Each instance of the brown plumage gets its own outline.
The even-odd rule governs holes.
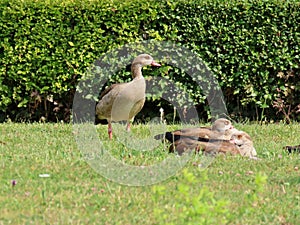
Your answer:
[[[214,154],[219,153],[226,154],[237,155],[237,154],[255,159],[257,155],[256,151],[253,145],[253,142],[248,134],[245,132],[234,129],[230,140],[208,139],[201,138],[200,140],[186,136],[179,139],[170,145],[169,152],[176,152],[180,155],[188,151],[202,151],[209,154]]]
[[[229,120],[222,118],[215,120],[211,127],[205,127],[185,128],[181,129],[170,132],[166,132],[165,134],[160,134],[155,136],[154,138],[158,140],[161,139],[165,139],[172,143],[173,142],[181,138],[187,137],[191,138],[192,137],[201,141],[202,138],[207,139],[215,139],[230,140],[231,134],[234,129],[232,124]]]
[[[284,149],[285,149],[290,153],[296,152],[300,153],[300,145],[295,145],[297,146],[285,146]]]
[[[242,156],[246,156],[252,158],[257,157],[257,153],[254,147],[253,142],[250,136],[250,135],[245,132],[237,130],[234,132],[233,133],[231,138],[231,142],[235,144],[239,149],[240,153]]]
[[[145,95],[146,85],[144,77],[142,75],[142,67],[149,65],[156,66],[160,66],[160,64],[156,63],[150,55],[146,54],[141,54],[134,59],[131,66],[131,71],[133,79],[132,81],[126,83],[114,84],[107,88],[101,93],[99,102],[96,106],[96,115],[97,119],[101,120],[106,119],[108,123],[108,130],[109,138],[112,139],[112,129],[111,122],[123,121],[127,121],[127,131],[131,130],[130,129],[130,121],[133,120],[137,113],[139,113],[143,107],[145,100]]]
[[[234,144],[230,141],[226,140],[220,140],[216,139],[212,140],[208,139],[199,141],[194,139],[190,139],[189,137],[184,137],[174,142],[169,148],[169,152],[176,152],[180,155],[184,153],[185,152],[191,151],[195,151],[197,152],[202,151],[208,154],[215,154],[219,153],[237,155],[235,154],[240,154],[239,147]]]
[[[246,132],[240,131],[234,128],[229,120],[221,118],[216,120],[211,127],[189,128],[182,129],[155,136],[156,139],[165,139],[172,143],[171,144],[169,150],[171,152],[176,152],[180,155],[188,151],[204,151],[205,153],[212,154],[221,153],[226,154],[230,154],[234,155],[238,154],[252,158],[255,158],[257,155],[256,151],[253,145],[253,142],[250,137]]]

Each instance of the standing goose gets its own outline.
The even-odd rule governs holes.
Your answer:
[[[143,106],[145,101],[145,97],[146,85],[144,77],[142,75],[142,67],[148,65],[157,66],[161,66],[160,64],[156,63],[150,55],[146,54],[141,54],[136,57],[133,61],[131,67],[131,71],[133,79],[132,81],[126,83],[114,84],[103,91],[100,96],[100,99],[96,106],[96,117],[101,120],[106,119],[108,123],[108,129],[109,139],[112,139],[112,127],[111,122],[115,122],[127,120],[126,130],[130,132],[130,121],[133,120],[137,113],[139,113]]]

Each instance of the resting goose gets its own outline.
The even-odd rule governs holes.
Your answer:
[[[156,63],[150,55],[146,54],[141,54],[136,57],[133,61],[131,67],[131,71],[133,79],[132,81],[126,83],[114,84],[103,91],[100,96],[100,99],[96,106],[96,117],[101,120],[106,119],[108,123],[108,129],[109,139],[112,139],[112,127],[111,122],[115,122],[127,120],[127,125],[126,130],[130,132],[130,121],[133,120],[137,113],[139,113],[143,106],[145,101],[145,95],[146,85],[144,77],[142,75],[142,67],[148,65],[157,66],[161,66],[160,64]]]
[[[286,149],[289,153],[296,152],[300,153],[300,145],[295,145],[297,146],[285,146],[284,149]]]
[[[238,148],[242,156],[246,156],[252,158],[253,158],[257,157],[257,153],[254,147],[253,142],[250,136],[250,135],[243,131],[236,130],[233,134],[231,138],[231,142],[235,144]]]
[[[211,127],[189,128],[178,130],[171,132],[167,132],[164,134],[155,135],[155,139],[165,139],[172,143],[169,148],[169,152],[176,152],[180,155],[189,150],[203,151],[206,153],[229,153],[235,155],[237,154],[255,159],[257,158],[257,154],[250,136],[246,132],[240,131],[234,128],[229,120],[222,118],[216,120]]]
[[[211,154],[219,153],[236,155],[238,154],[242,156],[248,157],[252,159],[257,159],[257,153],[253,145],[253,141],[252,141],[250,136],[245,132],[234,129],[231,136],[230,140],[218,139],[195,138],[186,136],[182,137],[174,142],[169,149],[170,152],[176,152],[180,155],[187,151],[193,150],[200,151]]]
[[[232,124],[229,120],[222,118],[215,120],[211,127],[186,128],[169,132],[164,133],[166,134],[160,134],[155,136],[154,138],[158,140],[161,139],[165,139],[172,143],[172,142],[176,141],[181,138],[187,137],[191,138],[196,139],[199,141],[207,139],[217,139],[230,140],[232,132],[235,130]]]

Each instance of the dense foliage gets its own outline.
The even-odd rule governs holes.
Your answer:
[[[1,121],[9,118],[17,121],[44,119],[50,121],[69,120],[76,85],[89,66],[102,55],[108,51],[126,44],[145,40],[170,41],[188,47],[199,55],[213,71],[223,91],[229,114],[233,117],[256,119],[284,119],[288,121],[298,118],[300,92],[299,70],[300,48],[300,2],[296,0],[291,1],[263,0],[228,1],[216,0],[168,0],[161,1],[149,0],[121,1],[38,1],[34,0],[14,1],[1,0],[0,7],[1,16],[0,51],[0,109]],[[164,65],[153,74],[164,74],[166,78],[178,83],[196,103],[197,109],[201,111],[200,118],[209,116],[207,103],[199,87],[180,70],[169,65]],[[144,115],[153,117],[153,108],[162,106],[168,110],[173,110],[166,102],[162,102],[155,96],[149,95],[144,109]],[[128,67],[110,79],[114,82],[129,80]],[[144,75],[150,75],[146,70]]]

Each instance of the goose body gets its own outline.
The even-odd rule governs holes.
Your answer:
[[[231,142],[238,146],[240,153],[242,156],[246,156],[252,158],[253,158],[257,157],[257,153],[254,147],[253,142],[250,136],[250,135],[245,132],[237,130],[233,133],[233,134],[231,138]]]
[[[297,146],[285,146],[284,149],[285,149],[290,153],[296,152],[300,153],[300,145],[295,145]]]
[[[187,151],[195,150],[198,151],[202,151],[206,153],[213,154],[219,153],[236,155],[239,154],[239,155],[255,159],[257,155],[256,151],[253,145],[253,142],[250,137],[246,132],[235,130],[230,140],[212,139],[206,139],[204,138],[196,139],[186,136],[179,139],[172,144],[169,149],[170,152],[176,152],[180,155]]]
[[[211,154],[219,153],[237,155],[237,154],[255,159],[257,155],[256,151],[253,145],[253,142],[251,138],[246,132],[240,131],[234,128],[229,120],[221,118],[216,120],[211,127],[189,128],[178,130],[171,132],[167,132],[164,134],[155,136],[156,139],[165,139],[172,143],[169,149],[170,152],[176,152],[180,155],[187,151],[193,150],[200,151]]]
[[[240,154],[240,151],[238,146],[230,141],[226,140],[213,139],[215,140],[207,139],[205,140],[204,138],[199,141],[200,140],[191,139],[187,137],[184,137],[175,142],[170,146],[169,151],[170,152],[176,152],[180,155],[181,155],[185,152],[189,151],[194,150],[197,152],[199,151],[203,151],[204,153],[213,154],[221,153],[226,154],[230,154],[235,155]]]
[[[160,64],[156,63],[150,55],[146,54],[141,54],[134,59],[131,66],[131,71],[133,79],[132,81],[126,83],[114,84],[103,91],[100,96],[100,99],[96,106],[96,117],[101,120],[106,119],[108,123],[108,130],[109,138],[112,139],[112,129],[111,122],[127,121],[127,131],[131,130],[130,129],[130,121],[132,121],[137,113],[139,113],[143,107],[145,101],[145,97],[146,85],[144,77],[142,75],[142,67],[149,65],[156,66],[160,66]]]
[[[111,86],[106,92],[107,92],[101,99],[98,103],[96,109],[96,114],[99,119],[105,119],[116,122],[126,120],[132,120],[135,115],[141,110],[144,104],[145,100],[145,91],[146,87],[144,78],[140,78],[139,80],[134,80],[130,82],[121,84],[116,84]]]
[[[234,129],[232,124],[229,120],[222,118],[215,120],[211,127],[204,127],[186,128],[169,132],[164,133],[166,134],[160,134],[155,136],[155,139],[165,139],[172,143],[172,142],[176,141],[181,138],[187,137],[197,139],[200,141],[204,138],[204,140],[207,139],[215,139],[230,140],[231,134],[235,129]]]

